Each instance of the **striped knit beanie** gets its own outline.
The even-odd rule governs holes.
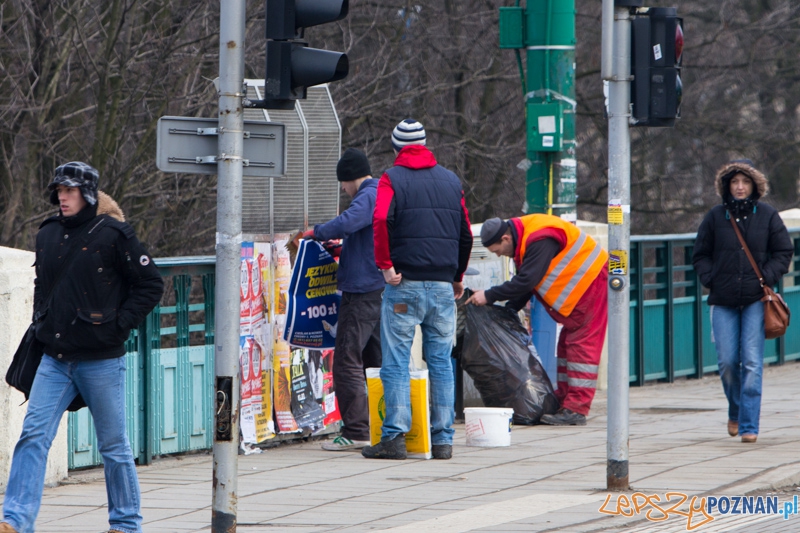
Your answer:
[[[426,134],[422,124],[413,119],[405,119],[396,126],[392,133],[392,147],[398,152],[404,147],[411,144],[426,145]]]

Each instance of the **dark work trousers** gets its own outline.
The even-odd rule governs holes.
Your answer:
[[[357,293],[343,292],[339,312],[333,366],[334,383],[338,405],[344,425],[342,435],[350,440],[370,441],[368,398],[366,388],[365,369],[371,367],[380,368],[382,360],[380,341],[380,320],[383,289],[366,293]]]

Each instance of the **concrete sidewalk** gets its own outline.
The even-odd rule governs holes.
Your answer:
[[[279,446],[254,455],[239,457],[238,500],[238,532],[392,531],[396,532],[527,531],[687,531],[687,519],[673,513],[661,523],[647,521],[645,508],[629,517],[599,513],[606,499],[606,395],[598,393],[587,427],[514,426],[511,447],[493,448],[465,447],[464,426],[458,424],[452,461],[392,461],[363,459],[357,452],[322,452],[319,441]],[[630,389],[630,480],[633,490],[665,499],[668,491],[689,495],[741,496],[755,491],[800,483],[800,363],[765,369],[761,430],[757,444],[744,444],[726,434],[727,406],[718,377]],[[212,462],[209,455],[165,459],[138,469],[143,496],[145,533],[210,531]],[[37,526],[37,532],[99,532],[108,529],[105,488],[101,469],[71,475],[67,483],[46,490]],[[788,521],[777,515],[727,515],[719,515],[695,531],[800,531],[800,515],[790,515]],[[614,493],[605,508],[614,510],[620,494]]]

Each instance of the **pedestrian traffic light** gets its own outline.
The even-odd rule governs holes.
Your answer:
[[[266,0],[266,69],[263,107],[270,109],[292,109],[296,99],[306,99],[306,87],[340,80],[347,76],[349,68],[348,59],[345,53],[309,48],[307,42],[303,40],[304,28],[341,20],[348,15],[348,0]]]
[[[631,71],[633,78],[631,87],[632,121],[634,126],[672,127],[680,116],[682,95],[681,67],[684,39],[682,18],[678,17],[676,8],[647,8],[639,11],[632,20],[631,55]]]

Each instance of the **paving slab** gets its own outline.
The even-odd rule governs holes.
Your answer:
[[[668,492],[699,498],[742,495],[800,483],[800,386],[800,363],[765,368],[761,434],[756,444],[744,444],[726,434],[727,405],[717,376],[630,388],[630,491],[610,493],[606,490],[606,394],[599,391],[586,427],[514,426],[510,446],[494,448],[467,447],[463,425],[457,425],[452,461],[421,460],[385,461],[364,459],[356,452],[325,452],[314,439],[265,449],[262,453],[239,457],[237,529],[247,533],[286,531],[302,533],[383,531],[404,532],[481,532],[552,531],[582,533],[606,531],[686,532],[686,503],[661,522],[647,520],[645,508],[626,516],[599,512],[608,499],[606,511],[637,492],[666,501]],[[210,532],[212,457],[208,453],[160,459],[137,469],[142,492],[145,533]],[[65,483],[45,489],[37,532],[99,532],[108,529],[102,469],[73,472]],[[694,531],[777,532],[800,531],[800,516],[755,515],[717,515]]]

